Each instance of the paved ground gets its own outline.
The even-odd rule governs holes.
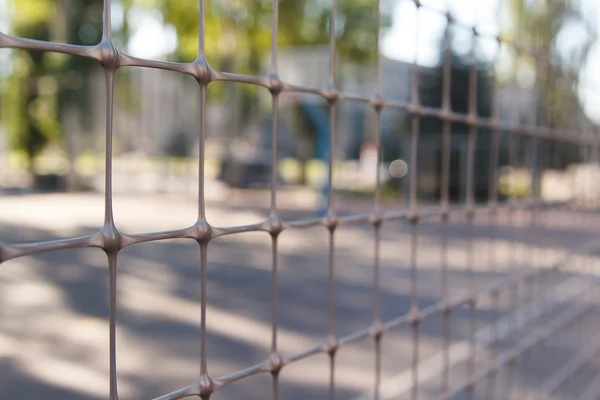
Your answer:
[[[105,255],[95,248],[51,253],[8,261],[0,265],[0,399],[106,399],[108,391],[108,275]],[[120,253],[118,268],[118,371],[120,399],[144,399],[156,397],[192,383],[199,372],[200,278],[200,252],[193,241],[171,240],[131,246]],[[524,399],[583,350],[593,347],[600,317],[595,301],[582,290],[594,284],[598,271],[591,258],[577,257],[567,264],[567,270],[520,288],[519,292],[504,290],[497,304],[482,298],[476,310],[477,367],[485,366],[493,355],[502,353],[563,317],[565,327],[542,346],[538,346],[510,368],[476,386],[474,399]],[[255,232],[217,238],[208,246],[208,364],[210,376],[217,377],[265,360],[269,355],[272,317],[270,236]],[[553,211],[539,216],[544,226],[525,228],[528,215],[520,215],[517,229],[506,226],[507,215],[501,214],[499,226],[493,229],[480,217],[474,230],[472,288],[481,288],[512,271],[545,267],[594,237],[600,226],[598,215]],[[327,333],[328,309],[328,241],[326,228],[286,230],[279,239],[279,351],[289,356],[321,342]],[[102,224],[102,197],[95,195],[24,195],[0,197],[0,242],[26,242],[93,233]],[[335,236],[335,332],[340,337],[369,326],[373,320],[374,231],[371,225],[342,226]],[[411,239],[410,228],[404,221],[385,222],[381,231],[381,315],[384,322],[409,311],[411,287],[410,276]],[[115,196],[115,221],[122,232],[133,233],[179,228],[193,224],[196,215],[195,202],[186,197],[129,196]],[[353,398],[372,394],[375,377],[374,341],[370,339],[341,347],[335,362],[336,399]],[[407,398],[410,392],[413,333],[409,326],[387,331],[382,340],[381,398]],[[419,331],[419,399],[437,398],[443,373],[444,319],[440,314],[424,320]],[[425,220],[419,228],[417,290],[419,307],[426,307],[440,301],[441,222]],[[286,366],[280,376],[280,399],[327,398],[329,389],[329,359],[321,354]],[[452,221],[449,228],[449,294],[456,295],[469,291],[468,252],[469,228],[461,221]],[[470,309],[464,306],[451,314],[451,387],[467,374],[470,351]],[[237,207],[225,207],[223,201],[208,204],[208,221],[216,225],[238,225],[263,220],[266,214],[259,196],[250,209],[239,196]],[[238,381],[217,391],[210,399],[273,399],[271,377],[265,374]],[[555,399],[575,399],[599,372],[600,364],[595,357],[557,390]],[[282,204],[286,219],[315,215],[310,202]],[[583,318],[564,320],[566,314],[593,300],[592,306]],[[360,211],[362,202],[339,203],[346,212]],[[515,314],[512,307],[518,301],[522,312]],[[493,321],[500,321],[493,331],[487,325]],[[454,398],[467,397],[461,391]]]

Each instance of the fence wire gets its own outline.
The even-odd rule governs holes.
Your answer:
[[[269,74],[265,76],[244,75],[215,70],[207,63],[205,48],[205,2],[200,0],[197,60],[190,63],[168,62],[137,58],[118,51],[111,37],[111,0],[104,0],[102,41],[92,47],[40,41],[0,33],[0,48],[27,49],[61,53],[96,60],[104,69],[106,91],[104,213],[104,226],[93,235],[62,240],[28,243],[0,243],[0,263],[20,257],[58,250],[93,247],[102,249],[107,255],[110,282],[109,347],[110,371],[110,400],[118,399],[116,327],[118,268],[118,253],[128,246],[169,239],[190,239],[198,243],[201,254],[201,275],[200,374],[195,382],[157,399],[172,400],[198,396],[206,400],[222,387],[265,372],[272,376],[273,399],[279,398],[279,376],[286,367],[308,357],[325,354],[329,357],[329,398],[335,398],[336,355],[340,349],[360,341],[374,341],[374,388],[364,398],[388,398],[406,390],[411,398],[526,398],[514,392],[515,382],[533,348],[574,324],[595,303],[596,277],[583,283],[552,283],[552,273],[573,265],[592,272],[597,269],[599,244],[591,241],[558,259],[541,248],[525,251],[520,246],[517,231],[525,226],[534,236],[542,229],[552,229],[553,212],[562,212],[570,218],[574,205],[549,203],[541,199],[539,173],[551,164],[549,146],[573,146],[585,152],[587,163],[598,163],[599,139],[591,133],[521,123],[515,110],[514,121],[500,120],[497,103],[493,105],[491,118],[478,116],[477,68],[474,63],[469,72],[468,113],[457,113],[451,109],[451,85],[450,28],[445,33],[446,50],[443,62],[442,108],[424,107],[419,100],[420,77],[416,50],[410,102],[402,103],[384,98],[377,49],[375,85],[371,97],[341,92],[336,86],[336,33],[338,0],[331,0],[328,83],[326,87],[307,87],[283,82],[278,75],[278,47],[279,3],[273,0],[273,24]],[[327,208],[324,217],[284,221],[278,211],[277,146],[273,145],[271,151],[270,214],[265,221],[251,225],[218,227],[208,223],[205,208],[205,174],[204,165],[207,86],[215,80],[255,85],[269,89],[272,99],[272,143],[277,144],[279,99],[282,93],[302,93],[320,96],[327,102],[330,123]],[[113,216],[113,121],[116,71],[126,67],[154,68],[186,74],[195,78],[200,99],[198,218],[196,224],[182,229],[141,234],[124,234],[117,229]],[[255,231],[268,232],[272,246],[272,323],[271,356],[260,363],[224,376],[211,376],[207,354],[207,251],[212,241],[219,237]],[[396,210],[382,210],[381,172],[378,167],[372,210],[342,216],[337,212],[333,170],[336,159],[336,115],[341,100],[352,100],[371,106],[375,114],[376,145],[379,165],[382,157],[381,116],[385,109],[402,110],[410,115],[411,128],[408,205]],[[287,229],[325,226],[329,236],[328,277],[329,281],[328,332],[320,344],[293,355],[283,356],[278,348],[278,238]],[[371,326],[344,336],[338,335],[335,328],[335,279],[340,267],[336,262],[335,239],[340,227],[371,223],[374,232],[373,287],[374,306]],[[407,221],[410,227],[410,310],[390,320],[383,320],[381,309],[380,239],[382,226],[397,220]],[[420,123],[425,116],[442,120],[441,199],[438,204],[422,205],[418,199]],[[441,219],[438,237],[441,247],[439,262],[441,273],[440,300],[427,306],[420,305],[418,281],[420,229],[423,221]],[[492,284],[482,287],[475,282],[475,264],[486,264],[490,272],[495,273],[499,251],[494,233],[485,249],[476,247],[475,223],[487,224],[492,231],[501,223],[512,227],[512,269]],[[404,376],[409,378],[390,383],[382,381],[382,340],[389,331],[406,326],[412,331],[411,366]],[[501,133],[509,135],[509,165],[524,167],[532,173],[534,187],[528,199],[498,199]],[[450,185],[452,126],[456,123],[466,124],[468,128],[465,204],[454,204],[450,198]],[[454,297],[449,289],[449,252],[452,248],[449,224],[453,221],[467,221],[466,263],[468,292]],[[595,357],[600,348],[600,342],[583,335],[586,345],[568,362],[560,366],[531,398],[547,398]],[[474,40],[471,55],[474,59],[477,41],[484,38],[534,57],[537,64],[545,65],[547,58],[494,35],[486,35],[456,21],[451,14],[413,0],[417,9],[428,8],[443,15],[450,25],[470,32]],[[443,349],[437,358],[425,359],[421,356],[420,341],[423,322],[436,315],[442,315]],[[484,203],[475,201],[477,143],[483,135],[490,135],[488,198]],[[469,309],[467,342],[456,344],[453,339],[452,313],[464,307]],[[510,312],[481,328],[476,313],[479,303],[487,301],[492,310],[500,309],[503,296]],[[547,322],[542,317],[557,298],[564,302],[573,299],[581,300],[575,305],[563,309]],[[595,378],[580,392],[579,399],[596,399],[600,394],[600,386]],[[422,392],[422,384],[429,379],[440,380],[436,397]],[[463,361],[466,373],[459,379],[454,379],[451,372],[456,363]],[[580,210],[577,221],[596,226],[597,220]],[[511,335],[504,347],[490,345],[521,327],[520,335]],[[523,258],[540,267],[518,268]],[[594,190],[587,208],[596,208],[597,194]],[[377,25],[376,37],[380,38],[381,16]]]

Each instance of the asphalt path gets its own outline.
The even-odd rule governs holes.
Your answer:
[[[421,400],[440,396],[445,369],[443,350],[451,345],[448,378],[451,387],[469,375],[472,344],[477,342],[474,370],[479,370],[558,318],[586,305],[585,313],[559,328],[547,341],[475,386],[474,398],[489,399],[527,398],[585,350],[600,325],[593,287],[598,271],[595,258],[583,255],[578,247],[597,238],[600,216],[589,212],[545,211],[536,216],[537,225],[530,226],[531,214],[501,211],[492,225],[487,215],[478,215],[472,229],[464,220],[464,214],[449,221],[446,257],[442,251],[444,226],[439,218],[422,220],[415,235],[407,221],[385,221],[380,229],[378,251],[372,223],[339,226],[334,235],[334,309],[329,312],[329,232],[323,227],[284,230],[278,240],[278,289],[277,293],[278,351],[285,359],[326,341],[330,318],[335,336],[341,339],[371,326],[378,312],[383,323],[408,313],[412,304],[424,310],[443,301],[443,260],[447,260],[447,295],[450,299],[484,289],[493,283],[519,273],[544,270],[573,252],[560,271],[517,286],[504,286],[495,302],[488,296],[479,296],[474,310],[467,305],[455,308],[446,321],[443,312],[424,318],[417,331],[419,376],[413,376],[415,331],[409,323],[384,332],[381,341],[380,398],[410,398],[411,383],[417,381]],[[0,263],[0,399],[108,399],[108,272],[106,255],[99,249],[59,250]],[[150,399],[192,384],[199,377],[201,354],[200,338],[201,256],[197,242],[176,239],[139,244],[123,249],[118,255],[117,296],[117,374],[120,399]],[[216,238],[207,245],[207,362],[209,375],[215,379],[267,360],[270,355],[273,318],[272,240],[266,232],[249,232]],[[0,242],[22,243],[92,234],[103,224],[103,198],[99,195],[30,195],[0,196]],[[181,196],[118,196],[114,197],[115,223],[122,233],[139,233],[181,228],[192,225],[197,215],[195,200]],[[372,337],[340,346],[334,360],[335,398],[373,398],[376,375],[376,345]],[[327,354],[318,354],[286,365],[279,374],[279,399],[329,398],[331,365]],[[234,208],[221,201],[207,204],[207,219],[215,226],[234,226],[265,220],[267,208],[241,201]],[[219,388],[210,399],[273,399],[273,376],[263,372]],[[557,389],[553,399],[576,399],[600,371],[600,363],[593,357]],[[316,208],[282,205],[281,214],[288,220],[316,216]],[[339,202],[340,213],[350,214],[370,210],[371,202]],[[375,296],[375,253],[379,254],[379,296]],[[453,398],[468,398],[468,392],[458,391]],[[411,262],[416,259],[416,276],[411,277]]]

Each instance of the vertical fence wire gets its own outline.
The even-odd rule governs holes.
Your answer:
[[[469,120],[467,151],[467,161],[466,198],[468,232],[466,268],[467,266],[468,281],[467,285],[469,293],[475,293],[474,271],[475,265],[475,251],[474,244],[476,237],[474,232],[476,176],[476,155],[478,131],[476,126]],[[470,346],[469,353],[469,358],[467,364],[467,373],[469,381],[469,385],[467,388],[467,399],[473,399],[476,359],[476,349],[475,336],[477,325],[475,316],[477,299],[473,297],[469,303],[469,319],[468,334]],[[478,74],[476,65],[477,61],[476,55],[478,38],[477,32],[474,27],[471,36],[472,46],[470,50],[470,65],[468,73],[468,114],[471,118],[475,118],[477,114],[477,84]]]
[[[450,177],[451,147],[452,143],[451,136],[451,124],[449,120],[444,119],[442,129],[442,170],[441,193],[441,205],[443,212],[442,217],[441,242],[441,257],[440,261],[441,273],[441,300],[444,305],[443,316],[443,371],[441,375],[441,393],[444,398],[448,398],[448,394],[450,383],[450,365],[451,323],[452,308],[448,306],[450,300],[449,293],[448,270],[448,250],[450,195]],[[452,83],[451,78],[452,61],[451,54],[451,43],[452,39],[450,21],[448,18],[444,35],[444,56],[443,63],[442,110],[448,113],[452,112],[450,100]]]
[[[418,193],[418,180],[420,117],[418,114],[413,114],[412,119],[410,160],[409,201],[409,208],[411,211],[410,222],[411,226],[410,235],[410,305],[412,336],[412,377],[411,400],[417,400],[419,396],[419,377],[418,373],[419,357],[419,343],[421,319],[418,296],[419,292],[417,283],[418,279],[418,273],[417,268],[419,224]],[[419,90],[420,84],[418,64],[419,60],[419,53],[418,46],[415,46],[412,75],[412,85],[411,102],[416,107],[420,106]],[[420,4],[416,3],[416,15],[415,32],[416,42],[418,42],[420,27]]]
[[[375,111],[375,146],[377,154],[377,164],[375,175],[374,213],[373,217],[374,239],[374,312],[373,325],[375,330],[374,334],[375,346],[375,368],[374,399],[379,400],[380,396],[381,374],[382,365],[381,342],[382,335],[379,332],[381,324],[381,278],[380,255],[381,227],[381,220],[379,215],[381,204],[381,166],[383,151],[382,146],[381,117],[382,105],[379,100],[381,97],[381,79],[380,50],[379,46],[381,31],[381,8],[380,1],[376,0],[375,4],[377,25],[375,35],[376,44],[375,49],[375,85],[372,105]]]
[[[491,89],[491,118],[495,123],[490,131],[490,147],[488,195],[487,200],[490,206],[489,212],[487,216],[487,225],[490,230],[490,235],[487,249],[488,253],[487,264],[488,271],[495,277],[498,273],[498,232],[497,225],[499,221],[498,214],[498,185],[500,161],[500,153],[501,133],[497,125],[499,121],[498,86],[496,76],[496,72],[492,70]],[[493,317],[491,324],[491,339],[494,344],[498,341],[498,324],[500,319],[499,312],[499,302],[500,292],[493,289],[490,293],[490,306]],[[485,390],[486,396],[491,399],[496,398],[499,371],[491,371]],[[493,345],[490,351],[489,362],[493,364],[498,363],[498,352]],[[496,42],[497,47],[492,59],[495,65],[500,58],[501,42]],[[499,23],[500,18],[496,16],[496,23]],[[501,9],[499,4],[497,12]]]

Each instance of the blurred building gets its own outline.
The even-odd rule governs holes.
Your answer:
[[[198,85],[192,77],[174,72],[142,68],[125,68],[119,70],[116,77],[114,115],[114,160],[133,155],[160,157],[168,156],[181,158],[197,156],[200,124],[200,93]],[[270,165],[272,115],[269,93],[253,94],[250,102],[255,106],[250,112],[245,111],[243,85],[212,82],[209,88],[206,110],[206,157],[218,160],[234,158],[244,165],[259,165],[263,170]],[[303,162],[312,159],[327,159],[329,152],[329,117],[327,105],[320,96],[285,92],[280,96],[278,150],[279,158],[295,158]],[[105,128],[105,82],[102,69],[98,69],[93,76],[89,95],[92,101],[91,111],[74,108],[66,110],[62,123],[70,154],[104,154]],[[376,133],[375,112],[370,104],[344,99],[337,106],[335,153],[337,158],[358,160],[362,144],[375,141]],[[329,50],[327,46],[280,49],[278,61],[279,74],[285,82],[313,88],[326,88],[329,80]],[[385,109],[381,114],[381,135],[384,163],[400,158],[410,164],[411,118],[400,109]],[[495,93],[500,121],[530,124],[536,121],[540,95],[535,90],[498,85]],[[414,71],[411,63],[380,57],[381,94],[388,101],[406,104],[410,102]],[[337,57],[336,86],[344,93],[368,97],[374,93],[376,70],[373,62],[353,63]],[[419,144],[419,180],[426,192],[441,187],[441,132],[421,132]],[[451,184],[458,193],[465,189],[467,154],[467,135],[453,135],[451,153]],[[573,117],[573,129],[593,131],[596,127],[581,112]],[[489,153],[489,140],[478,140],[477,155],[484,162]],[[419,67],[418,72],[423,83],[435,69]],[[478,179],[485,186],[489,176],[483,171]],[[6,161],[6,145],[0,144],[0,149]],[[408,184],[408,176],[402,180]]]

